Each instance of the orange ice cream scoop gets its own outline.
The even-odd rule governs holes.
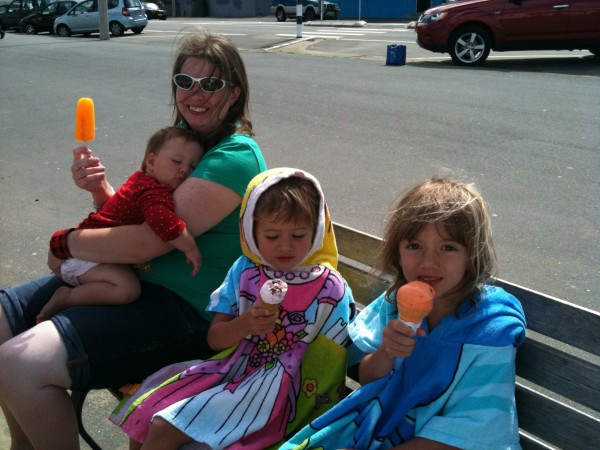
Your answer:
[[[435,292],[433,288],[426,283],[419,281],[412,281],[400,287],[397,293],[397,304],[399,312],[399,319],[405,322],[420,324],[433,308],[433,300],[435,296]]]
[[[79,141],[88,142],[94,140],[95,136],[95,125],[94,104],[92,98],[80,98],[77,104],[75,128],[75,139]]]

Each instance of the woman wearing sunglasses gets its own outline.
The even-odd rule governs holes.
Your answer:
[[[0,402],[10,429],[13,448],[79,449],[77,422],[66,390],[113,387],[140,380],[164,366],[174,362],[207,357],[212,353],[205,341],[210,318],[204,313],[210,295],[222,282],[228,269],[241,253],[238,221],[241,202],[247,185],[254,176],[267,169],[261,151],[253,139],[252,125],[248,118],[248,82],[243,61],[233,43],[226,37],[198,31],[183,37],[178,46],[172,74],[175,125],[193,129],[205,137],[207,151],[191,175],[174,193],[177,214],[185,221],[202,254],[202,266],[197,276],[192,278],[184,256],[161,241],[146,224],[106,229],[64,231],[62,251],[68,255],[101,263],[133,263],[142,282],[142,296],[132,304],[115,306],[82,306],[67,309],[36,326],[35,317],[57,288],[64,285],[61,279],[53,276],[39,279],[21,286],[0,290]],[[97,157],[90,156],[87,147],[74,148],[73,177],[76,185],[90,192],[94,203],[99,207],[115,192],[105,177],[105,169]],[[49,254],[49,266],[58,274],[61,261]]]

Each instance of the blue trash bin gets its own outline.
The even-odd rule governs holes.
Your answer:
[[[386,65],[405,65],[406,61],[406,46],[397,44],[391,44],[387,46],[387,52]]]

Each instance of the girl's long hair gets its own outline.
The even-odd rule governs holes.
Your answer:
[[[439,227],[439,232],[462,245],[466,248],[468,258],[467,269],[462,283],[448,294],[460,304],[469,299],[475,294],[481,291],[482,286],[495,275],[497,268],[496,254],[492,240],[491,222],[487,207],[480,193],[471,185],[445,178],[432,178],[414,186],[396,204],[386,227],[382,245],[379,252],[378,267],[382,272],[391,273],[394,278],[393,283],[386,292],[388,297],[401,286],[407,283],[402,270],[400,258],[400,246],[402,241],[414,239],[425,225],[434,224]]]

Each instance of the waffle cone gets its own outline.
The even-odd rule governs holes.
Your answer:
[[[279,311],[280,307],[280,304],[272,304],[265,302],[261,297],[261,301],[260,306],[265,309],[271,312],[274,312]]]

